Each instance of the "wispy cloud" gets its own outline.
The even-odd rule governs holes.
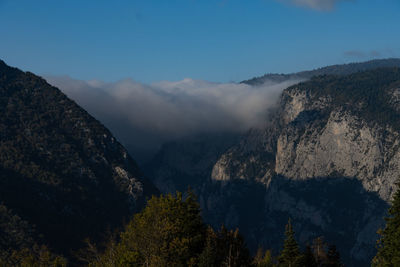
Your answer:
[[[372,50],[368,51],[356,50],[350,50],[346,51],[343,53],[345,57],[351,58],[362,59],[369,59],[387,57],[394,57],[395,55],[394,51],[391,49],[386,49],[382,50]]]
[[[283,2],[284,2],[298,6],[304,7],[320,11],[329,11],[334,9],[339,2],[350,1],[352,0],[277,0]]]
[[[367,54],[365,52],[357,50],[349,50],[344,52],[344,56],[348,57],[357,58],[366,58],[367,56]]]
[[[299,81],[289,81],[282,83],[271,83],[258,87],[253,87],[244,84],[226,83],[215,83],[198,80],[186,79],[176,82],[165,81],[147,85],[128,79],[113,83],[107,83],[96,81],[81,81],[72,79],[68,77],[47,77],[48,82],[58,87],[71,98],[102,122],[128,147],[134,144],[136,149],[155,149],[163,142],[183,137],[188,135],[215,132],[242,132],[265,122],[267,112],[276,102],[282,90]]]

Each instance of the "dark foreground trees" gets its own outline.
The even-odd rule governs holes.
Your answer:
[[[54,254],[44,245],[40,246],[36,245],[30,248],[25,248],[18,250],[10,250],[7,256],[2,254],[0,258],[0,266],[27,267],[63,267],[67,266],[67,262],[65,258]]]
[[[315,239],[312,247],[308,245],[303,253],[295,238],[295,233],[290,219],[286,227],[284,245],[279,256],[274,257],[270,250],[259,249],[256,255],[252,258],[238,229],[230,230],[223,226],[217,231],[204,224],[200,215],[200,209],[195,197],[192,193],[188,192],[186,198],[179,192],[174,195],[170,194],[158,197],[154,197],[148,201],[147,207],[141,212],[135,215],[126,227],[124,231],[115,238],[111,238],[104,251],[100,253],[97,247],[89,243],[86,249],[80,253],[80,259],[90,266],[188,266],[211,267],[223,266],[228,267],[243,267],[247,266],[262,267],[284,266],[295,267],[311,267],[316,266],[332,267],[341,266],[339,254],[334,246],[329,246],[320,238]]]
[[[280,256],[279,257],[279,266],[286,267],[291,267],[300,266],[301,255],[300,252],[299,247],[295,239],[294,232],[292,226],[290,218],[286,227],[285,233],[286,239],[284,240],[284,244],[283,249]]]
[[[207,233],[206,242],[204,249],[199,258],[199,266],[205,267],[218,266],[251,266],[251,258],[248,250],[243,239],[239,233],[239,229],[233,230],[229,230],[222,226],[220,230],[216,232],[210,227],[207,229]]]
[[[386,219],[386,225],[385,229],[378,231],[381,237],[378,241],[377,248],[378,246],[378,251],[372,262],[372,266],[387,267],[392,267],[400,266],[400,188],[399,188],[395,194],[393,199],[391,208],[389,210],[389,215]],[[400,186],[400,178],[396,186]]]
[[[136,214],[117,240],[111,240],[104,253],[100,254],[95,247],[91,245],[82,253],[88,262],[90,266],[209,266],[249,266],[251,261],[250,255],[238,230],[232,231],[222,227],[220,231],[215,232],[204,224],[200,215],[200,209],[194,195],[189,192],[186,198],[180,193],[152,198],[148,203],[146,208],[140,213]]]
[[[283,248],[279,257],[277,266],[280,267],[340,267],[344,265],[341,262],[340,255],[335,246],[333,245],[329,245],[324,241],[322,237],[318,237],[313,240],[313,245],[311,246],[307,245],[303,253],[300,252],[299,246],[295,238],[295,234],[290,218],[286,226],[285,237]]]

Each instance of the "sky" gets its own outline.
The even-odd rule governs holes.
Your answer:
[[[114,82],[127,78],[143,83],[151,83],[165,80],[174,81],[190,78],[218,82],[236,82],[266,73],[287,73],[330,65],[379,58],[400,57],[400,0],[167,0],[117,1],[95,0],[0,0],[0,58],[10,65],[42,75],[67,75],[75,79]]]

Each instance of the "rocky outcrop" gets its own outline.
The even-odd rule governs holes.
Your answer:
[[[218,157],[212,157],[215,162],[210,168],[210,177],[199,178],[194,184],[191,177],[186,176],[186,185],[191,185],[199,196],[201,206],[205,220],[218,228],[222,222],[229,227],[239,227],[251,248],[255,251],[259,245],[277,252],[281,247],[284,228],[288,218],[292,218],[299,241],[303,244],[307,244],[317,237],[324,236],[326,241],[336,245],[348,266],[367,266],[375,252],[376,230],[384,224],[384,218],[395,187],[395,180],[400,176],[399,167],[400,118],[399,107],[400,69],[388,68],[342,76],[320,76],[286,89],[282,94],[278,107],[271,111],[264,128],[252,129],[237,142]],[[165,182],[175,183],[176,179],[171,176]],[[164,169],[160,166],[154,169]]]
[[[279,125],[278,132],[258,141],[260,144],[273,142],[269,149],[265,149],[261,146],[254,150],[242,154],[242,146],[238,145],[222,156],[215,165],[213,171],[213,179],[226,181],[232,179],[243,178],[255,180],[269,180],[265,177],[271,177],[276,173],[292,179],[306,179],[314,177],[325,177],[333,175],[359,179],[367,191],[377,192],[384,201],[389,201],[394,191],[394,184],[399,174],[399,146],[400,138],[396,121],[382,123],[379,118],[360,116],[360,114],[367,113],[370,106],[362,99],[353,104],[350,97],[345,105],[338,104],[338,98],[343,95],[320,94],[316,95],[313,90],[307,90],[308,82],[299,87],[294,86],[285,90],[281,98],[281,107],[278,111],[279,115],[272,119],[271,125]],[[243,173],[248,167],[248,162],[237,159],[252,153],[257,152],[249,159],[254,163],[254,158],[267,154],[274,154],[273,163],[266,164],[267,161],[256,161],[261,170],[257,175],[251,174],[246,177]],[[385,104],[391,107],[391,112],[396,113],[399,107],[398,94],[398,88],[375,88],[383,98],[389,101]],[[232,172],[232,162],[237,162],[236,171]],[[247,138],[251,138],[255,135],[250,133]],[[270,132],[270,128],[263,131]],[[373,75],[373,72],[364,75]],[[390,78],[388,84],[393,82]]]
[[[327,236],[340,247],[348,247],[343,256],[352,265],[364,265],[374,254],[374,246],[377,238],[376,230],[383,225],[383,219],[387,206],[396,188],[395,182],[400,177],[400,153],[399,94],[400,69],[381,69],[342,77],[321,77],[290,87],[283,92],[279,108],[270,118],[269,124],[265,129],[249,132],[240,143],[229,149],[214,165],[211,178],[216,182],[223,181],[224,185],[241,180],[250,183],[262,183],[265,187],[265,204],[262,209],[269,219],[277,223],[276,212],[290,217],[300,225],[300,240],[307,243],[313,236],[322,235]],[[306,187],[316,179],[321,181],[319,190],[332,187],[332,183],[352,181],[356,184],[351,194],[344,193],[351,187],[349,184],[340,189],[334,186],[336,193],[315,201],[316,190],[300,189],[295,186]],[[348,214],[341,219],[353,228],[335,225],[342,223],[335,219],[334,204],[341,198],[349,205],[335,204],[337,208],[345,209]],[[236,216],[240,222],[242,214],[237,212]],[[276,181],[282,179],[286,181],[283,185]],[[250,236],[257,230],[252,229]],[[258,144],[253,146],[247,144]]]

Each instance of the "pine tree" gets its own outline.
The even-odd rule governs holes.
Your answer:
[[[218,266],[220,262],[222,262],[223,261],[219,259],[218,250],[217,252],[218,246],[218,240],[217,235],[211,227],[208,227],[206,233],[206,237],[205,246],[202,253],[200,254],[199,259],[199,267],[211,267]]]
[[[112,238],[104,252],[100,254],[97,247],[89,242],[82,258],[90,267],[117,266],[161,266],[188,266],[211,267],[217,266],[238,267],[251,266],[251,256],[238,230],[229,230],[222,226],[220,231],[215,231],[210,227],[206,228],[200,215],[200,208],[193,193],[188,192],[185,198],[179,191],[175,196],[170,194],[165,196],[155,197],[148,201],[147,207],[141,212],[135,215],[119,238]]]
[[[189,192],[185,199],[181,193],[177,192],[175,196],[171,194],[164,196],[154,197],[148,201],[147,207],[141,212],[135,215],[133,220],[128,224],[125,231],[121,234],[119,243],[109,247],[99,261],[91,263],[94,266],[109,266],[108,263],[112,262],[119,266],[193,266],[197,264],[198,258],[204,247],[205,230],[205,226],[200,215],[200,209],[194,195]]]
[[[251,262],[250,254],[241,235],[240,236],[238,228],[234,231],[232,230],[228,230],[223,226],[219,234],[220,241],[220,248],[224,253],[224,259],[221,266],[232,267],[250,266]]]
[[[222,226],[220,230],[216,232],[213,231],[211,226],[207,231],[205,246],[203,251],[199,257],[198,266],[203,267],[215,267],[219,266],[234,267],[251,266],[251,260],[249,252],[247,248],[243,239],[239,233],[238,229],[234,230],[229,230]]]
[[[338,251],[337,250],[335,245],[330,245],[327,254],[327,259],[325,265],[324,263],[324,267],[339,267],[343,266],[341,262],[340,255]]]
[[[286,239],[285,238],[283,249],[280,256],[279,257],[279,266],[292,267],[298,266],[300,265],[301,255],[300,253],[298,244],[295,239],[295,234],[292,227],[291,221],[289,218],[287,226],[286,227],[285,235]]]
[[[260,247],[259,247],[253,261],[253,265],[257,267],[272,267],[274,266],[273,263],[272,255],[270,250],[266,250],[264,253],[264,250]]]
[[[311,267],[317,267],[318,265],[313,252],[310,246],[308,245],[307,245],[305,250],[302,256],[301,263],[300,265],[302,266]]]
[[[383,266],[387,267],[396,266],[400,266],[400,187],[395,194],[392,201],[392,205],[389,210],[389,216],[385,218],[386,222],[386,227],[378,232],[381,236],[380,240],[378,240],[377,246],[378,250],[377,254],[373,260],[371,265],[380,267]],[[399,186],[400,184],[400,178],[396,185]]]
[[[314,256],[318,266],[323,265],[327,260],[327,253],[328,244],[325,242],[323,237],[321,236],[322,237],[318,237],[313,240],[312,248],[314,252]]]

